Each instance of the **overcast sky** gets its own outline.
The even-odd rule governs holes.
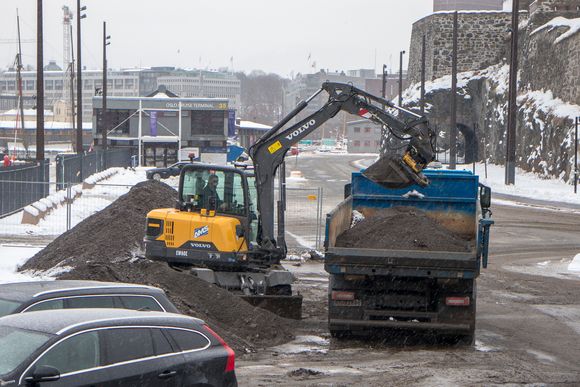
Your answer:
[[[376,67],[378,72],[383,63],[398,70],[398,57],[400,49],[408,52],[412,23],[432,12],[432,0],[220,0],[83,0],[81,4],[87,7],[87,18],[82,20],[82,65],[95,69],[102,69],[102,28],[104,20],[112,40],[107,52],[109,67],[113,69],[167,65],[188,68],[204,68],[213,69],[232,66],[237,71],[265,70],[287,77],[298,72],[309,73],[319,69],[342,70]],[[36,65],[36,28],[36,0],[0,0],[0,68],[4,69],[11,65],[17,52],[17,45],[11,42],[17,40],[16,11],[17,7],[20,17],[24,65]],[[44,52],[45,64],[54,59],[61,67],[63,59],[63,44],[62,5],[69,5],[75,15],[73,22],[76,58],[76,0],[44,0]]]

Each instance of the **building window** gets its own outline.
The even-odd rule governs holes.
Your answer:
[[[192,111],[191,124],[191,136],[202,135],[216,135],[225,136],[225,124],[227,121],[227,111],[221,110],[206,110],[208,111],[199,110],[197,111]]]
[[[375,146],[378,147],[380,146],[380,140],[375,140]]]
[[[54,81],[52,80],[49,80],[45,81],[45,89],[48,90],[53,90],[54,88]]]
[[[115,79],[114,81],[114,85],[116,86],[113,86],[117,89],[122,89],[123,87],[123,80],[121,79]]]
[[[355,127],[354,129],[354,133],[360,133],[361,129],[360,127]]]
[[[364,131],[366,132],[364,133],[371,133],[371,128],[369,127],[365,127]]]
[[[88,89],[91,90],[92,93],[93,89],[93,81],[91,80],[85,80],[83,81],[84,87],[84,89]]]
[[[356,147],[360,147],[360,141],[358,140],[354,140],[353,145]]]
[[[128,79],[126,80],[125,81],[125,89],[133,89],[134,87],[134,80],[132,79]]]
[[[366,148],[370,147],[371,142],[369,141],[371,140],[365,140],[364,143],[364,147],[368,147]]]
[[[63,90],[63,81],[61,80],[55,80],[55,90]]]
[[[25,89],[30,90],[34,90],[35,88],[35,81],[31,80],[26,80],[25,83]]]

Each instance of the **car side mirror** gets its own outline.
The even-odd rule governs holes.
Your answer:
[[[40,366],[36,367],[31,375],[25,378],[25,381],[29,384],[34,384],[44,382],[49,382],[56,381],[60,379],[60,374],[59,370],[54,367],[45,365]]]
[[[245,233],[243,228],[242,225],[238,225],[240,224],[236,225],[236,236],[239,238],[243,237]]]
[[[484,212],[490,208],[491,204],[491,188],[480,184],[480,202],[481,208]]]

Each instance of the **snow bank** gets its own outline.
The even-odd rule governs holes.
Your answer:
[[[569,264],[568,266],[568,270],[574,272],[580,272],[580,253],[578,254],[577,254]]]
[[[549,32],[561,27],[566,27],[569,29],[564,33],[554,40],[555,45],[556,44],[572,36],[580,31],[580,18],[568,19],[560,16],[554,18],[547,23],[535,29],[530,35],[533,35],[538,32],[547,28]]]

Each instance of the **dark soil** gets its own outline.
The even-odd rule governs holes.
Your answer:
[[[337,247],[386,249],[403,250],[442,251],[466,252],[471,250],[471,244],[448,230],[434,220],[430,218],[421,210],[411,207],[393,207],[379,212],[359,222],[353,227],[340,234],[335,242]]]
[[[252,306],[228,291],[207,283],[185,272],[179,272],[160,262],[154,262],[143,258],[141,243],[144,235],[146,213],[153,209],[173,206],[177,192],[170,187],[155,180],[140,183],[105,209],[88,218],[66,233],[62,235],[29,260],[20,270],[46,271],[55,267],[72,267],[70,271],[59,275],[57,279],[77,279],[122,282],[152,285],[164,289],[171,300],[181,312],[204,320],[225,339],[236,352],[252,351],[256,348],[280,344],[293,338],[292,332],[295,322],[286,320],[269,312]]]

